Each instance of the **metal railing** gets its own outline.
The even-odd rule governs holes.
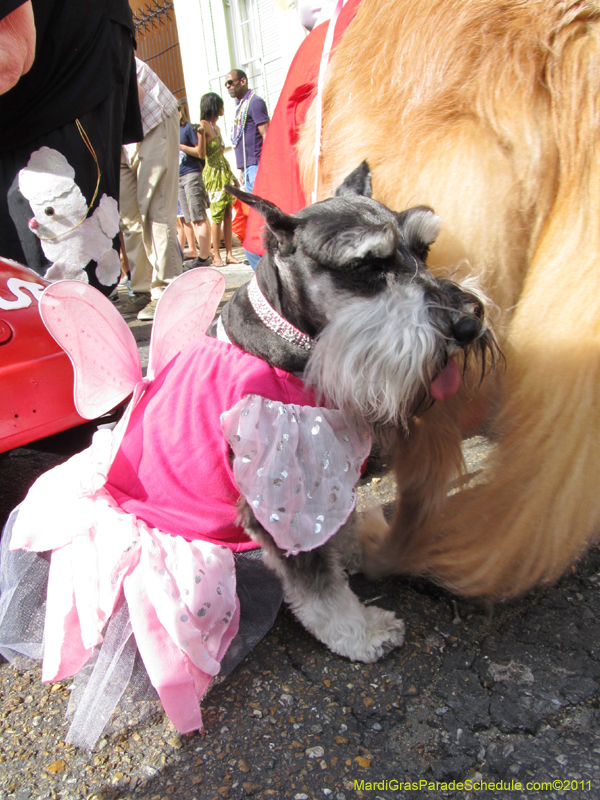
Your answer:
[[[133,12],[133,18],[138,46],[137,56],[148,64],[177,98],[185,102],[185,86],[173,0],[151,0],[140,6]]]
[[[150,0],[143,9],[139,8],[134,12],[133,17],[137,35],[142,35],[142,28],[144,33],[148,28],[152,28],[158,24],[165,24],[166,21],[171,20],[169,13],[173,10],[174,4],[173,0]]]

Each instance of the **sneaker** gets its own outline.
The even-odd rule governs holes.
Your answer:
[[[150,293],[137,293],[120,311],[124,318],[137,317],[138,313],[150,303],[151,299]]]
[[[213,263],[212,257],[209,255],[206,259],[198,258],[194,259],[192,262],[188,262],[184,264],[184,271],[200,267],[207,267],[212,265]]]
[[[158,300],[159,299],[152,299],[143,309],[138,312],[137,319],[139,320],[146,321],[150,321],[154,319],[155,312]]]

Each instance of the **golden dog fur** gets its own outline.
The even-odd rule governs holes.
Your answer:
[[[367,562],[375,570],[428,574],[461,594],[509,597],[556,578],[596,540],[600,526],[600,3],[583,0],[364,0],[333,56],[326,81],[319,197],[329,196],[351,168],[367,158],[373,171],[374,197],[396,210],[427,203],[440,215],[445,226],[428,259],[434,273],[458,266],[458,277],[473,273],[486,294],[501,311],[495,327],[507,364],[473,394],[466,391],[427,412],[397,449],[399,503],[391,539],[367,542]],[[484,483],[446,499],[447,485],[461,465],[460,440],[485,406],[497,446]],[[314,108],[304,127],[298,149],[307,197],[313,186]]]

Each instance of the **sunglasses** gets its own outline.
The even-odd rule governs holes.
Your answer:
[[[233,80],[229,80],[224,83],[225,87],[227,88],[233,85],[235,81]]]

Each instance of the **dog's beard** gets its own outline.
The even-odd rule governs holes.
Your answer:
[[[406,425],[409,418],[429,400],[429,388],[432,378],[443,364],[446,349],[440,346],[440,333],[432,327],[422,289],[410,284],[392,286],[374,298],[363,298],[350,301],[319,334],[304,375],[305,379],[334,406],[349,415],[358,417],[372,424]]]

